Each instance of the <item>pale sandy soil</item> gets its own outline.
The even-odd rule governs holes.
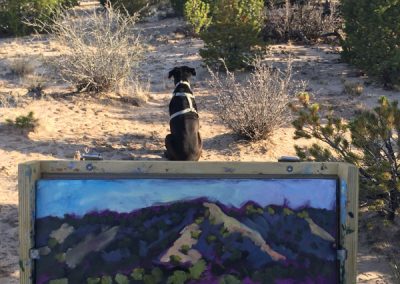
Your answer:
[[[152,160],[161,160],[164,149],[164,138],[169,130],[167,109],[173,85],[167,78],[168,71],[175,66],[186,64],[197,68],[198,76],[194,78],[192,83],[201,117],[201,132],[204,142],[204,150],[201,160],[246,161],[276,161],[281,155],[294,155],[293,128],[289,125],[277,130],[269,141],[250,143],[241,140],[230,132],[222,123],[215,108],[215,96],[208,90],[206,70],[202,66],[197,50],[203,46],[199,39],[187,38],[173,32],[184,23],[176,19],[166,19],[158,21],[138,24],[148,41],[148,48],[141,68],[151,84],[149,101],[140,107],[121,102],[115,96],[103,95],[99,99],[86,95],[68,95],[73,89],[65,85],[53,74],[49,74],[41,62],[43,56],[58,56],[53,43],[45,39],[35,40],[29,37],[17,39],[0,39],[0,98],[21,96],[19,102],[0,109],[0,283],[18,283],[18,227],[17,217],[18,195],[16,185],[18,163],[39,159],[72,159],[76,150],[82,151],[87,148],[102,154],[105,159]],[[358,71],[339,61],[340,57],[335,47],[325,46],[308,47],[302,46],[278,45],[271,47],[271,55],[268,60],[280,68],[289,53],[293,55],[296,78],[309,81],[309,88],[317,101],[327,105],[332,105],[339,114],[350,117],[356,109],[373,106],[380,96],[385,95],[392,99],[399,97],[399,92],[387,91],[360,76]],[[366,240],[366,231],[360,230],[360,248],[358,257],[359,283],[396,283],[384,254],[373,251]],[[37,101],[26,96],[32,74],[23,79],[10,73],[10,63],[17,57],[29,58],[34,63],[36,72],[45,74],[47,96]],[[32,110],[41,123],[37,131],[26,136],[22,135],[17,131],[8,129],[4,124],[5,119],[14,118],[19,115],[25,115]],[[349,82],[361,82],[364,86],[364,92],[359,96],[354,96],[344,93],[344,85]]]

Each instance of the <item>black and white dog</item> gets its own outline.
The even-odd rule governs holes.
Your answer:
[[[166,151],[166,156],[169,160],[192,161],[198,161],[201,155],[202,149],[202,142],[199,131],[199,117],[196,104],[193,93],[190,86],[189,78],[196,75],[195,69],[187,66],[183,66],[179,67],[176,67],[169,72],[168,78],[174,77],[175,88],[169,105],[170,123],[170,129],[171,133],[167,135],[165,139]]]

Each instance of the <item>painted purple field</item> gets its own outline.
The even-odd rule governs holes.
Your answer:
[[[311,283],[329,284],[338,283],[335,253],[337,217],[334,209],[318,209],[307,207],[292,209],[285,205],[280,206],[274,205],[262,206],[254,202],[248,202],[239,208],[230,206],[204,198],[198,198],[194,200],[181,201],[138,209],[124,214],[109,210],[86,213],[82,216],[67,214],[63,217],[51,216],[38,218],[36,222],[36,245],[41,248],[41,258],[36,264],[36,283],[41,284],[56,280],[65,281],[52,283],[232,283],[274,283],[278,284]]]

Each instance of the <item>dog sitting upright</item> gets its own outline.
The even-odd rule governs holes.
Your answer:
[[[197,107],[195,102],[193,93],[190,87],[189,78],[196,75],[195,69],[186,66],[176,67],[169,72],[168,78],[174,77],[175,88],[169,105],[170,123],[170,129],[171,133],[167,135],[165,139],[166,151],[166,156],[169,160],[192,161],[198,161],[201,155],[202,149],[202,142],[199,131],[199,116],[197,112]]]

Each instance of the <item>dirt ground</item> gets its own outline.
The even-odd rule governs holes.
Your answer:
[[[224,161],[276,161],[281,155],[295,155],[293,145],[306,142],[292,140],[293,128],[289,125],[277,130],[270,140],[252,143],[241,140],[230,132],[222,123],[215,108],[216,100],[207,83],[208,75],[197,52],[202,46],[202,41],[174,32],[184,23],[178,19],[170,18],[138,24],[148,44],[141,68],[150,83],[149,100],[138,107],[109,94],[96,97],[82,94],[70,95],[73,89],[61,82],[57,75],[48,72],[42,62],[43,57],[59,56],[53,43],[46,38],[36,39],[29,37],[0,39],[0,234],[0,283],[18,283],[18,220],[17,164],[31,160],[72,159],[76,151],[83,151],[87,148],[102,154],[105,159],[142,160],[163,160],[164,138],[169,131],[167,108],[174,84],[167,79],[168,70],[179,65],[189,65],[198,69],[192,83],[200,113],[201,131],[204,142],[204,149],[201,160]],[[384,95],[391,99],[399,98],[400,92],[384,90],[357,70],[341,62],[337,46],[321,45],[315,46],[275,45],[270,47],[269,61],[278,68],[284,66],[289,53],[294,61],[295,78],[308,81],[308,90],[314,94],[314,100],[334,108],[338,114],[349,117],[358,109],[372,107],[380,96]],[[358,283],[400,283],[394,276],[385,253],[393,248],[383,246],[385,239],[374,239],[368,234],[377,234],[370,227],[366,213],[361,216],[360,232],[358,260]],[[39,128],[27,136],[6,127],[4,120],[26,114],[32,110],[40,122]],[[12,66],[16,58],[26,58],[34,67],[32,74],[23,77],[12,74]],[[45,80],[44,96],[38,99],[30,96],[27,90],[38,75]],[[346,86],[359,83],[363,88],[362,95],[352,95],[345,92]],[[388,225],[400,240],[400,225]],[[382,227],[376,221],[375,228]],[[385,228],[380,234],[385,234]]]

